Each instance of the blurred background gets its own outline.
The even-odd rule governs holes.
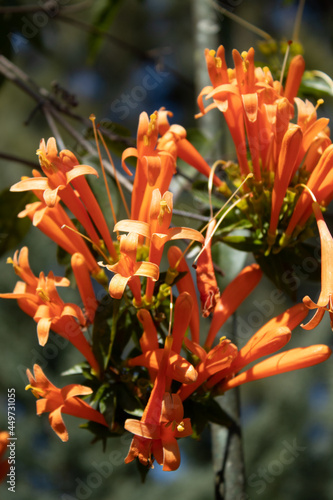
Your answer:
[[[35,273],[52,271],[63,276],[64,268],[58,263],[56,246],[24,220],[7,232],[25,200],[3,193],[23,175],[30,175],[40,140],[59,133],[65,147],[83,156],[86,152],[80,138],[90,138],[87,121],[92,112],[115,136],[111,149],[115,163],[119,168],[121,152],[135,136],[139,113],[145,110],[149,113],[164,106],[174,113],[173,121],[187,128],[189,136],[210,162],[219,157],[230,158],[232,148],[221,117],[211,112],[206,120],[195,120],[196,98],[201,88],[208,83],[203,52],[205,46],[216,49],[220,44],[225,45],[228,63],[232,66],[231,49],[243,51],[254,45],[257,61],[268,61],[259,48],[265,37],[240,21],[245,20],[263,31],[279,43],[292,38],[298,5],[296,1],[228,0],[218,3],[222,10],[203,0],[53,0],[0,2],[0,50],[9,65],[1,59],[2,74],[0,92],[1,121],[0,150],[1,199],[0,204],[0,293],[11,292],[17,279],[6,259],[25,244],[29,247],[30,266]],[[181,441],[182,465],[176,473],[163,473],[157,464],[143,485],[135,463],[123,465],[131,437],[109,440],[105,453],[100,443],[91,444],[92,434],[79,428],[77,419],[65,415],[70,440],[63,444],[50,428],[47,416],[36,417],[34,396],[24,390],[27,383],[25,370],[38,362],[55,385],[65,385],[60,373],[81,360],[79,354],[52,334],[45,348],[38,346],[35,323],[21,312],[14,301],[0,300],[0,430],[7,429],[7,389],[16,388],[16,495],[21,500],[95,499],[102,500],[174,498],[185,500],[208,500],[213,498],[213,476],[209,427],[198,442],[189,438]],[[302,500],[333,499],[333,364],[331,359],[322,365],[250,384],[241,388],[241,409],[246,467],[247,499]],[[306,0],[298,37],[302,46],[307,70],[318,70],[333,77],[332,37],[333,4],[329,1]],[[293,304],[287,296],[273,303],[274,286],[266,277],[256,291],[243,305],[236,319],[240,346],[266,321]],[[295,329],[290,347],[319,343],[333,344],[329,322],[326,316],[319,328],[310,332]],[[235,274],[244,264],[247,255],[218,246],[219,265]],[[332,118],[333,100],[327,85],[318,82],[318,89],[302,89],[314,103],[325,86],[325,101],[317,114]],[[35,99],[44,93],[61,104],[61,120],[57,124],[43,109],[44,103]],[[299,264],[305,278],[297,289],[298,301],[306,294],[316,297],[318,285],[308,280],[313,271]],[[177,196],[177,207],[190,212],[195,202],[189,190]],[[277,72],[282,66],[283,56],[279,51],[270,58]],[[5,484],[1,484],[1,499],[12,498]],[[66,301],[78,300],[75,290],[68,290]],[[20,87],[13,81],[19,77]]]

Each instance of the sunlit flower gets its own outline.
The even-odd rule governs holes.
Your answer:
[[[192,433],[191,423],[189,418],[184,418],[184,412],[182,403],[179,395],[175,394],[165,393],[162,403],[161,416],[159,425],[155,427],[137,420],[131,419],[126,420],[125,424],[125,428],[137,436],[151,440],[151,452],[158,463],[163,466],[163,471],[173,471],[178,469],[181,459],[177,439],[178,438],[190,436]],[[129,462],[133,455],[133,450],[132,454],[127,457],[126,462]]]
[[[54,276],[53,272],[50,272],[46,278],[42,271],[38,278],[34,276],[29,266],[27,249],[24,248],[18,259],[16,252],[13,263],[14,269],[20,276],[28,282],[18,281],[12,293],[6,293],[0,294],[0,298],[9,299],[16,299],[20,308],[37,322],[37,333],[39,344],[44,346],[48,340],[50,331],[51,330],[70,341],[88,361],[94,370],[98,373],[99,367],[89,344],[82,331],[82,327],[86,326],[86,319],[81,309],[76,304],[63,302],[56,289],[57,286],[69,286],[69,281],[65,278],[59,278]]]
[[[258,284],[263,274],[258,264],[253,264],[246,267],[238,274],[234,280],[230,282],[222,293],[217,303],[213,312],[212,320],[205,344],[205,347],[210,348],[216,335],[220,329],[227,320],[236,310],[240,305]]]
[[[140,305],[141,301],[141,289],[140,276],[148,277],[155,281],[159,278],[159,267],[154,263],[142,261],[138,263],[136,259],[138,244],[138,234],[133,232],[126,235],[122,235],[120,238],[120,257],[118,262],[113,265],[105,265],[106,268],[115,273],[109,284],[109,292],[111,296],[116,299],[120,299],[123,294],[127,284],[128,284],[134,296],[137,305]]]
[[[319,205],[318,203],[313,203],[312,207],[316,217],[321,243],[321,292],[317,303],[313,302],[308,296],[304,297],[303,302],[310,309],[316,309],[315,314],[309,322],[302,326],[304,329],[309,330],[315,328],[321,321],[326,311],[328,311],[330,316],[332,330],[333,328],[333,270],[332,266],[333,250],[333,239],[326,224]]]
[[[197,284],[200,296],[203,317],[208,317],[209,315],[215,307],[220,296],[220,292],[217,283],[214,268],[211,252],[212,239],[211,236],[216,225],[216,220],[212,219],[208,226],[205,239],[204,248],[201,252],[196,264],[196,268]]]
[[[324,345],[311,345],[313,346],[292,349],[273,356],[255,365],[255,366],[220,385],[219,390],[220,392],[224,392],[241,384],[275,375],[308,367],[324,362],[329,358],[332,352],[328,346]]]
[[[176,299],[172,333],[172,349],[169,355],[166,371],[166,376],[170,378],[186,384],[195,382],[198,375],[192,364],[180,355],[181,348],[185,333],[188,327],[192,311],[192,301],[191,297],[188,293],[184,292]],[[138,311],[138,317],[144,328],[144,332],[140,339],[140,344],[142,351],[141,355],[131,358],[127,362],[127,366],[144,366],[149,370],[152,380],[155,380],[158,371],[164,354],[164,349],[159,348],[157,333],[149,312],[145,310]]]
[[[76,228],[61,205],[58,203],[52,208],[47,207],[44,201],[42,200],[26,205],[25,209],[18,214],[19,218],[29,217],[33,224],[35,226],[48,237],[72,256],[76,252],[83,254],[92,275],[101,277],[101,270],[96,261],[82,237],[76,233]],[[62,229],[65,224],[66,229]]]
[[[172,245],[168,250],[168,259],[170,267],[166,278],[167,284],[171,285],[180,273],[186,273],[182,278],[177,280],[176,286],[180,294],[181,293],[186,292],[191,295],[193,307],[189,325],[193,341],[199,343],[200,329],[200,324],[199,307],[197,299],[197,294],[193,279],[192,280],[191,272],[180,248]]]
[[[123,220],[118,222],[115,226],[114,231],[125,231],[129,233],[136,233],[142,237],[146,238],[149,249],[148,261],[159,267],[162,256],[164,246],[169,240],[188,239],[197,241],[202,243],[204,238],[201,233],[191,228],[183,227],[170,227],[173,205],[172,201],[173,197],[172,193],[166,191],[162,197],[159,189],[153,190],[149,216],[149,223],[131,220]],[[147,280],[146,300],[150,302],[154,289],[153,280]]]
[[[193,342],[186,338],[184,340],[186,347],[200,360],[196,368],[198,372],[198,378],[194,383],[187,386],[183,384],[178,393],[182,400],[184,400],[209,378],[218,372],[228,369],[237,355],[238,351],[237,347],[228,339],[222,337],[218,345],[213,348],[207,353],[200,345]]]
[[[108,427],[108,425],[103,415],[98,411],[94,409],[87,403],[78,397],[92,394],[93,389],[77,384],[70,384],[60,389],[53,385],[44,374],[40,366],[36,364],[34,366],[34,375],[27,369],[27,375],[29,380],[29,384],[25,389],[31,389],[36,398],[37,416],[45,412],[49,413],[49,421],[52,428],[62,441],[68,441],[68,433],[62,418],[62,413],[68,414],[77,417],[96,422]]]

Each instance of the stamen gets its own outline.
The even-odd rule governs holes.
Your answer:
[[[118,178],[117,171],[116,169],[110,153],[108,149],[103,136],[100,130],[98,130],[98,133],[106,152],[110,163],[112,165],[114,173],[114,177],[124,206],[128,217],[130,220],[130,213],[124,194],[120,183]],[[108,187],[106,183],[106,187],[108,190]]]
[[[96,127],[95,121],[96,119],[95,115],[91,114],[90,117],[89,117],[92,123],[93,127],[94,135],[100,163],[103,175],[104,182],[107,192],[109,202],[111,209],[114,224],[118,223],[117,222],[116,216],[113,204],[107,182],[106,175],[103,162],[99,145],[98,137]]]
[[[179,432],[183,432],[185,429],[185,425],[183,421],[181,422],[177,425],[177,431]]]
[[[43,396],[44,396],[45,391],[39,388],[33,387],[32,385],[28,384],[25,388],[25,390],[31,390],[34,396],[38,399]]]
[[[249,30],[255,33],[266,40],[271,40],[272,38],[268,33],[249,22],[237,15],[216,3],[215,1],[211,0],[210,1],[210,2],[216,10],[217,10],[223,14],[227,17],[238,23],[238,24],[243,26]]]
[[[242,187],[250,178],[254,177],[254,173],[249,173],[239,186],[230,197],[219,210],[215,215],[214,218],[217,218],[219,215],[233,198],[235,197],[238,192]],[[174,268],[176,271],[181,260],[186,254],[194,243],[192,240],[185,249],[178,260]],[[217,228],[220,224],[225,216],[230,211],[229,209],[220,220],[217,224],[211,236],[205,245],[209,242],[211,239]],[[242,200],[250,194],[248,194],[243,197],[238,199],[236,204],[232,205],[231,210],[235,206]],[[207,224],[201,229],[200,233],[203,233],[207,228],[210,222],[210,219]],[[194,262],[196,261],[204,249],[206,247],[204,246],[200,252],[197,256]]]
[[[37,289],[36,287],[36,292],[37,294],[43,301],[50,302],[50,298],[48,294],[47,294],[43,288],[38,287]]]
[[[93,247],[94,248],[98,251],[105,261],[109,263],[109,264],[113,264],[112,263],[102,250],[102,249],[95,244],[90,238],[85,235],[81,233],[77,230],[65,224],[64,223],[61,227],[61,229],[67,229],[72,231],[78,235],[91,243]]]
[[[303,187],[310,195],[313,201],[313,202],[317,203],[317,200],[313,192],[312,191],[306,184],[301,183],[296,185],[295,184],[295,188],[299,187]]]
[[[286,67],[287,62],[289,55],[290,49],[290,45],[293,43],[291,39],[290,41],[289,39],[288,44],[284,58],[282,67],[281,71],[280,82],[280,93],[281,95],[283,79]]]

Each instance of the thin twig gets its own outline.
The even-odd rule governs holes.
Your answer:
[[[47,106],[43,106],[43,108],[42,109],[49,126],[52,133],[55,138],[58,145],[60,149],[61,150],[65,149],[65,145],[63,140],[56,125],[51,112],[49,110]]]
[[[0,54],[0,71],[5,77],[11,81],[36,101],[38,105],[44,113],[47,109],[47,114],[46,119],[50,120],[50,115],[68,131],[70,135],[92,155],[97,156],[96,148],[88,141],[75,129],[71,126],[61,113],[66,114],[77,119],[88,127],[91,126],[90,121],[85,119],[79,115],[75,115],[71,113],[54,99],[47,90],[39,86],[24,72],[5,57]],[[132,183],[120,173],[118,175],[119,182],[130,192],[132,191]],[[129,144],[123,138],[111,133],[106,129],[105,135],[109,136],[111,140],[122,140],[127,145],[133,145],[132,140]],[[105,160],[105,167],[108,172],[113,177],[114,173],[112,167],[109,162]],[[50,128],[54,133],[55,129],[55,123],[49,121]],[[61,138],[59,132],[57,137]]]
[[[92,34],[102,36],[107,40],[111,42],[120,48],[134,54],[138,59],[156,64],[158,61],[157,51],[160,54],[156,49],[153,51],[145,51],[115,36],[109,32],[74,18],[59,14],[55,19],[66,23]],[[192,82],[176,70],[163,62],[163,70],[173,75],[183,84],[190,88],[194,91],[194,86]]]
[[[17,156],[15,155],[0,152],[0,158],[13,162],[16,162],[26,166],[34,168],[38,168],[39,167],[38,163],[33,162]]]
[[[26,14],[38,12],[42,11],[46,11],[54,9],[55,5],[54,0],[50,0],[41,5],[31,4],[19,6],[0,6],[0,14]],[[74,5],[68,6],[62,6],[58,4],[56,6],[64,12],[69,12],[71,13],[80,11],[91,6],[94,0],[85,0]]]
[[[250,31],[251,31],[255,33],[261,37],[266,40],[270,40],[273,38],[268,33],[249,22],[233,13],[221,6],[213,0],[208,0],[215,9],[220,12],[227,17],[241,25]]]

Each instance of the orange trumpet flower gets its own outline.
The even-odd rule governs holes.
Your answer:
[[[45,412],[49,413],[49,421],[52,428],[62,441],[68,441],[68,433],[62,417],[62,413],[70,415],[99,423],[104,426],[109,427],[103,415],[98,411],[94,409],[87,403],[78,397],[88,395],[93,393],[93,389],[77,384],[70,384],[60,389],[53,385],[44,374],[40,366],[35,363],[33,376],[28,368],[26,373],[30,384],[26,386],[26,390],[30,388],[37,399],[36,403],[37,415],[40,415]]]
[[[230,389],[251,381],[257,380],[279,374],[312,366],[323,362],[329,358],[332,352],[328,346],[324,345],[311,345],[313,346],[292,349],[273,356],[255,365],[255,366],[231,379],[226,382],[221,383],[219,387],[219,392],[222,393]]]
[[[212,219],[208,226],[205,239],[204,249],[200,253],[195,269],[196,269],[197,282],[202,308],[202,313],[203,317],[208,317],[209,315],[215,307],[220,296],[220,292],[217,284],[211,252],[212,239],[211,236],[216,225],[216,220]]]
[[[317,309],[311,320],[306,325],[301,325],[304,329],[309,330],[315,328],[321,321],[326,311],[328,311],[330,316],[332,330],[333,328],[333,270],[332,266],[333,250],[333,239],[324,220],[319,204],[316,202],[312,204],[317,222],[321,244],[321,292],[317,303],[314,302],[307,296],[303,298],[304,304],[310,309]]]
[[[183,255],[181,249],[175,246],[171,246],[168,250],[168,259],[170,267],[168,271],[170,276],[168,284],[172,284],[174,280],[178,275],[180,273],[187,273],[181,279],[177,281],[176,286],[179,292],[180,293],[187,292],[191,295],[193,307],[189,325],[191,333],[192,339],[194,342],[199,343],[200,331],[200,319],[199,308],[195,286],[191,274],[190,270]]]
[[[165,392],[167,368],[172,345],[172,337],[167,337],[166,340],[163,355],[157,377],[147,405],[140,421],[133,419],[127,419],[125,422],[125,429],[133,433],[134,437],[132,441],[128,455],[125,459],[125,463],[129,463],[138,457],[141,463],[145,465],[152,465],[152,455],[156,459],[159,464],[163,465],[163,470],[168,471],[176,470],[180,464],[180,455],[177,442],[177,438],[188,436],[192,434],[190,419],[183,417],[183,407],[179,396]]]
[[[189,324],[192,311],[192,301],[191,297],[188,293],[184,292],[176,299],[172,335],[173,342],[168,361],[166,372],[167,377],[186,384],[195,382],[198,374],[191,363],[190,363],[179,354],[181,349],[185,333]],[[144,354],[131,358],[127,362],[128,366],[142,366],[147,367],[154,381],[164,354],[164,350],[159,348],[157,334],[156,330],[149,312],[145,310],[138,311],[138,317],[145,329],[144,333],[140,339],[140,345]]]
[[[127,235],[122,235],[120,238],[120,257],[118,262],[113,265],[106,265],[99,263],[116,274],[111,280],[109,286],[109,292],[111,296],[116,299],[121,299],[127,284],[129,285],[134,296],[135,301],[137,306],[141,304],[141,289],[140,276],[148,277],[157,282],[159,275],[159,268],[155,263],[141,261],[137,263],[136,258],[138,243],[138,234],[133,232],[132,232]]]
[[[216,305],[214,310],[212,320],[205,344],[206,348],[210,349],[216,335],[219,330],[227,320],[258,284],[263,274],[258,264],[253,264],[244,268],[232,282],[227,285]]]
[[[198,374],[197,380],[193,384],[185,385],[183,384],[178,393],[181,399],[184,400],[191,394],[211,376],[221,371],[228,370],[234,359],[236,358],[238,351],[237,347],[228,339],[222,337],[218,345],[216,346],[207,353],[200,345],[195,343],[186,338],[184,340],[186,347],[196,356],[201,360],[196,367]]]
[[[272,354],[280,349],[289,342],[291,335],[291,331],[303,321],[307,314],[307,308],[302,302],[288,309],[284,312],[268,321],[265,325],[258,330],[238,353],[237,356],[228,368],[217,373],[209,379],[206,384],[207,388],[213,387],[226,377],[236,373],[252,362],[263,356]]]

